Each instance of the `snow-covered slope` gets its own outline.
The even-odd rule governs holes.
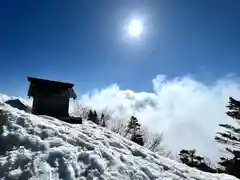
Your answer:
[[[195,169],[190,168],[184,165],[162,157],[144,148],[139,146],[128,140],[103,128],[86,121],[81,125],[71,125],[50,117],[44,116],[37,116],[23,112],[2,103],[0,107],[0,179],[33,179],[31,180],[40,179],[60,179],[69,180],[73,179],[90,180],[98,179],[103,180],[107,179],[116,180],[171,180],[189,179],[194,180],[205,180],[209,179],[216,180],[237,180],[234,177],[223,174],[213,174],[201,172]]]
[[[20,97],[10,96],[4,94],[0,94],[0,102],[4,102],[10,100],[17,99],[21,101],[24,105],[31,107],[32,105],[32,99],[25,99]]]

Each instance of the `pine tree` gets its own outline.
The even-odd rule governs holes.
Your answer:
[[[93,122],[94,123],[99,124],[98,116],[96,111],[94,109],[94,111],[90,109],[88,113],[88,120]]]
[[[140,130],[140,124],[138,122],[137,118],[133,116],[131,116],[130,120],[127,125],[127,129],[126,132],[125,137],[130,133],[132,135],[134,135],[139,128]]]
[[[207,162],[203,157],[196,155],[196,150],[181,150],[179,154],[181,162],[191,167],[197,168],[198,169],[202,171],[214,173],[218,172],[217,171],[217,170],[209,166]]]
[[[99,121],[98,116],[96,111],[94,109],[93,113],[93,117],[92,122],[97,123],[95,124],[99,124]]]
[[[101,114],[100,123],[102,127],[106,127],[105,116],[103,113]]]
[[[131,137],[130,139],[134,142],[142,146],[144,145],[144,143],[142,135],[140,133],[140,126],[141,126],[138,122],[137,118],[133,116],[131,116],[130,120],[127,126],[127,131],[125,136],[130,133],[131,133]]]
[[[102,125],[102,127],[106,127],[106,123],[105,120],[103,120]]]
[[[90,109],[88,113],[88,118],[86,118],[90,121],[92,121],[93,117],[93,111]]]
[[[220,124],[219,126],[226,128],[228,130],[225,132],[219,132],[217,137],[215,137],[216,141],[220,143],[225,144],[231,147],[232,148],[226,148],[226,152],[230,153],[232,157],[231,158],[221,157],[220,160],[219,164],[224,167],[224,172],[235,176],[239,178],[240,178],[240,170],[239,172],[240,166],[240,128],[235,128],[234,126],[226,124]],[[240,101],[235,100],[234,98],[230,97],[229,100],[229,105],[226,107],[229,109],[226,113],[227,115],[236,120],[240,123]]]

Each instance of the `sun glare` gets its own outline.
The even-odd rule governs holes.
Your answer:
[[[141,21],[136,19],[131,21],[130,22],[128,26],[128,32],[131,37],[138,37],[142,34],[143,30],[143,26]]]

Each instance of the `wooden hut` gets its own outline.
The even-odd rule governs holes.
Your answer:
[[[30,84],[28,92],[28,96],[33,98],[32,113],[38,115],[46,115],[54,117],[61,119],[65,119],[69,117],[69,99],[72,98],[76,100],[77,96],[73,89],[74,84],[62,82],[43,79],[34,78],[32,77],[28,77],[28,82],[29,80]]]

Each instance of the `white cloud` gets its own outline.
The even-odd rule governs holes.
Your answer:
[[[154,79],[152,80],[153,86],[153,92],[135,92],[131,90],[121,90],[117,84],[115,84],[100,90],[95,90],[82,96],[80,100],[82,104],[90,106],[98,110],[107,109],[115,117],[122,119],[129,119],[129,116],[134,114],[138,117],[141,123],[149,128],[153,132],[164,132],[164,145],[174,153],[178,153],[182,149],[196,148],[198,153],[199,154],[208,156],[211,160],[216,161],[219,154],[218,144],[214,140],[216,133],[219,129],[218,123],[235,123],[230,118],[225,115],[226,110],[225,106],[227,105],[229,95],[240,99],[240,86],[231,76],[220,80],[209,86],[197,81],[190,77],[167,79],[167,77],[163,75],[159,75]]]

